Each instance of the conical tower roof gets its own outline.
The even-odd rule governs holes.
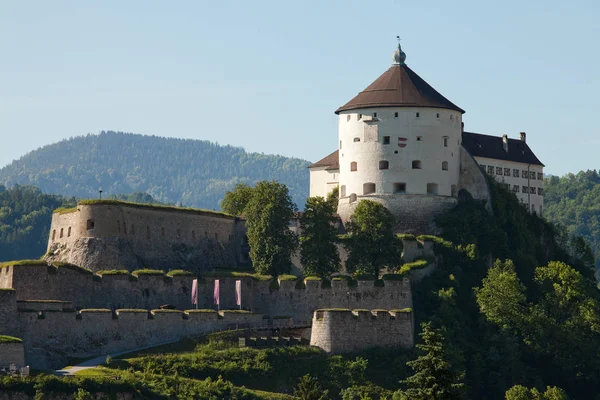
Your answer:
[[[466,112],[444,97],[413,71],[404,63],[406,56],[398,43],[398,48],[394,54],[395,64],[385,72],[370,85],[347,103],[336,110],[336,114],[345,111],[365,108],[388,107],[423,107],[451,109],[462,113]]]

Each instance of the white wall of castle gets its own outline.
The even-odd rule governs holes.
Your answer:
[[[499,182],[506,184],[508,189],[514,192],[519,200],[529,208],[530,212],[534,212],[543,216],[544,181],[543,180],[543,166],[481,157],[474,157],[477,162],[484,171]]]
[[[309,196],[311,197],[320,196],[326,198],[329,193],[335,188],[338,187],[339,177],[339,170],[328,170],[327,167],[314,167],[310,169],[310,179]]]
[[[339,113],[339,157],[340,167],[339,180],[341,200],[355,194],[359,199],[363,196],[401,193],[412,194],[448,196],[456,195],[460,169],[461,123],[461,113],[453,110],[429,108],[388,107],[355,110]]]

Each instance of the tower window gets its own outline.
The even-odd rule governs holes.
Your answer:
[[[396,150],[395,149],[394,154],[398,154],[398,150]]]
[[[377,117],[377,113],[373,113],[373,117],[376,118]]]
[[[418,111],[416,114],[416,118],[419,118],[420,117],[420,113]]]
[[[355,137],[353,140],[353,142],[360,142],[360,138],[359,137]]]
[[[437,120],[438,119],[439,119],[440,114],[438,112],[436,115]]]
[[[517,177],[518,179],[519,175],[519,169],[513,169],[513,177]]]
[[[450,120],[453,120],[453,115],[450,115]]]
[[[362,118],[362,114],[358,114],[357,116],[357,120],[361,120]]]
[[[63,231],[64,231],[62,227],[60,231],[60,236],[58,237],[63,238]]]
[[[427,194],[430,195],[437,195],[438,193],[438,184],[434,183],[427,183]]]
[[[398,118],[398,114],[399,116],[398,112],[395,112],[394,115],[395,118]]]
[[[383,136],[383,144],[390,144],[390,136]]]
[[[340,139],[339,144],[339,148],[342,149],[342,142]]]
[[[349,202],[352,203],[357,201],[357,195],[354,193],[352,193],[349,197]]]
[[[504,168],[504,176],[510,176],[510,168]]]
[[[351,172],[356,171],[357,171],[357,162],[351,162],[350,165],[350,170]]]
[[[496,167],[496,175],[502,175],[503,172],[502,167]]]
[[[67,237],[70,237],[71,235],[71,227],[68,227],[68,232]]]
[[[513,192],[518,193],[519,191],[519,187],[520,189],[519,185],[513,185]]]
[[[393,183],[393,193],[406,193],[406,183]]]
[[[95,223],[93,219],[88,219],[86,224],[87,230],[91,230],[95,228]]]
[[[366,183],[364,184],[363,185],[363,194],[366,195],[370,194],[375,193],[376,189],[376,187],[375,183]]]
[[[416,160],[412,161],[412,169],[420,169],[422,168],[421,163],[421,161],[419,160]]]
[[[417,136],[416,139],[418,141],[422,141],[423,140],[422,136]]]
[[[346,195],[346,187],[345,185],[341,185],[340,190],[340,197],[345,197]]]
[[[448,169],[448,163],[447,161],[443,161],[442,164],[442,170],[443,170],[447,171]]]
[[[196,238],[195,230],[192,230],[192,239],[195,240]]]
[[[494,171],[494,167],[490,165],[490,166],[487,167],[487,171],[489,175],[493,175]]]
[[[56,235],[56,230],[53,230],[52,235],[52,239],[54,242]]]
[[[383,161],[379,161],[379,169],[382,170],[388,170],[389,168],[389,162],[385,160],[381,160]]]
[[[449,137],[448,136],[444,136],[443,139],[443,145],[444,147],[448,147],[448,141]]]
[[[350,121],[351,117],[351,115],[347,115],[347,122]]]

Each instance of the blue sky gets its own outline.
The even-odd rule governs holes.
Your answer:
[[[368,85],[390,66],[396,35],[400,35],[409,66],[445,96],[466,111],[465,130],[513,137],[526,130],[529,144],[546,166],[546,172],[557,174],[599,168],[596,148],[600,145],[598,118],[600,83],[600,4],[597,0],[551,1],[332,1],[68,1],[0,1],[0,167],[39,147],[73,136],[109,130],[208,140],[245,147],[248,151],[283,154],[315,161],[337,148],[337,122],[334,110]]]

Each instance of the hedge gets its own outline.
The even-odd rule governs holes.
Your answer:
[[[179,269],[177,270],[168,271],[167,276],[173,277],[176,276],[196,276],[196,274],[190,271],[188,271]]]
[[[412,234],[397,234],[397,237],[402,240],[411,241],[415,241],[418,239]]]
[[[130,274],[128,270],[123,269],[117,270],[118,269],[114,269],[110,270],[101,270],[96,272],[96,274],[103,276],[104,275],[128,275]]]
[[[0,344],[15,343],[22,343],[22,340],[18,338],[10,336],[4,335],[0,335]]]
[[[279,275],[278,278],[279,281],[295,281],[299,279],[297,276],[289,274],[284,274],[286,275]]]
[[[161,270],[149,269],[141,269],[132,272],[132,275],[138,277],[141,275],[144,276],[164,276],[165,272]]]

